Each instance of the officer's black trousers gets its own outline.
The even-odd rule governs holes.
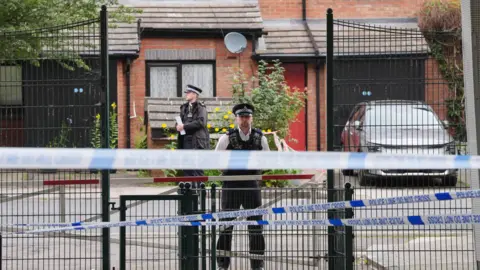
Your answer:
[[[184,136],[183,147],[184,145],[183,149],[193,149],[193,145],[192,140],[193,139],[191,135],[186,135]],[[204,176],[204,171],[202,170],[183,170],[184,176]],[[192,189],[195,189],[200,187],[200,182],[192,182]]]
[[[261,206],[261,191],[257,187],[256,189],[248,188],[228,189],[226,188],[222,190],[222,196],[221,201],[222,211],[239,210],[241,205],[245,209],[253,209]],[[265,241],[262,232],[262,226],[256,225],[248,225],[249,241],[249,247],[250,253],[255,254],[263,255],[265,250]],[[219,227],[220,235],[217,245],[217,250],[231,251],[233,226],[226,227]],[[217,264],[221,267],[228,268],[230,264],[230,258],[228,257],[217,256]],[[263,267],[263,260],[257,260],[251,259],[251,267],[255,269],[256,268]],[[247,220],[261,220],[263,216],[252,216],[247,218]],[[223,221],[234,220],[232,219],[221,219]]]

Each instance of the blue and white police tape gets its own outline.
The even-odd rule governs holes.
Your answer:
[[[409,216],[385,217],[373,218],[351,219],[335,219],[291,220],[270,220],[248,221],[201,221],[181,222],[159,223],[135,222],[129,222],[129,226],[246,226],[251,225],[274,226],[365,226],[369,227],[384,226],[419,226],[438,225],[461,224],[480,224],[480,215],[472,214],[453,214],[449,215],[441,215]],[[35,234],[61,232],[75,230],[75,231],[84,230],[104,228],[98,224],[91,224],[91,225],[45,229],[6,233],[1,235],[12,235]],[[118,227],[121,222],[108,223],[108,227]]]
[[[480,169],[480,156],[458,155],[429,155],[407,154],[396,155],[375,153],[318,152],[295,151],[289,152],[265,151],[245,151],[179,150],[175,151],[154,149],[97,149],[63,148],[0,148],[0,169]]]
[[[116,222],[117,226],[130,226],[135,223],[148,224],[156,224],[178,222],[186,222],[202,220],[219,219],[256,216],[284,214],[287,213],[298,213],[323,211],[333,209],[355,208],[392,205],[427,202],[442,201],[447,201],[474,198],[480,198],[480,190],[468,190],[464,191],[444,192],[426,194],[370,199],[346,201],[301,205],[295,205],[280,207],[251,209],[245,210],[230,211],[169,217],[158,218],[130,221]],[[36,224],[0,224],[4,226],[46,227],[60,226],[65,227],[73,227],[94,225],[98,226],[111,227],[111,222],[89,223],[73,222],[75,223],[58,223]]]

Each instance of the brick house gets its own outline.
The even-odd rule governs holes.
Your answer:
[[[133,148],[136,136],[143,125],[148,126],[148,147],[160,147],[168,142],[157,129],[163,124],[173,126],[173,120],[183,99],[181,89],[188,83],[197,84],[205,90],[204,98],[211,109],[228,105],[230,93],[229,67],[240,67],[251,75],[256,69],[257,61],[278,59],[283,63],[288,84],[301,90],[308,88],[308,99],[296,122],[291,125],[291,136],[299,142],[290,144],[294,149],[311,151],[324,150],[326,134],[325,115],[325,70],[326,10],[333,6],[335,19],[350,19],[359,23],[382,27],[416,29],[417,25],[415,15],[423,0],[370,1],[354,0],[326,0],[172,0],[142,4],[129,0],[134,6],[143,10],[134,24],[120,24],[109,30],[110,80],[110,101],[118,104],[119,148]],[[39,99],[27,92],[36,92],[36,86],[17,85],[10,85],[11,97],[0,95],[0,110],[0,146],[23,146],[34,147],[46,145],[56,131],[50,128],[45,135],[38,127],[58,126],[64,117],[61,113],[52,114],[49,110],[53,98]],[[436,61],[424,54],[412,63],[409,59],[395,62],[385,56],[385,61],[357,61],[354,66],[341,66],[341,70],[349,72],[336,72],[337,78],[349,82],[354,82],[366,77],[371,81],[391,81],[405,84],[405,78],[425,82],[406,92],[398,91],[400,99],[408,93],[431,104],[437,104],[434,108],[443,120],[447,116],[443,100],[448,97],[448,86],[441,78]],[[416,48],[423,52],[427,51],[424,37],[392,34],[383,37],[377,33],[369,33],[367,29],[356,29],[356,36],[374,36],[374,43],[364,39],[353,44],[342,41],[335,46],[345,49],[352,48],[364,55],[385,54],[385,47],[392,43],[396,54],[413,55]],[[41,80],[49,80],[52,75],[63,72],[60,65],[44,74],[26,71],[24,78],[21,73],[32,68],[1,66],[0,81],[19,80],[24,82],[39,80],[34,76],[42,76]],[[248,47],[241,54],[231,54],[225,47],[223,39],[228,32],[241,32],[248,40]],[[90,113],[86,110],[75,114],[77,125],[89,126]],[[347,97],[337,96],[333,103],[355,103],[366,97]],[[348,108],[335,117],[337,129],[344,124]],[[64,93],[61,86],[51,86],[45,96]],[[81,102],[95,103],[98,97],[91,95]],[[99,75],[70,73],[69,77]],[[81,82],[71,86],[80,89],[87,88]],[[70,102],[75,99],[75,93],[69,98],[64,98],[62,102]],[[82,136],[82,145],[89,145],[87,136]],[[371,90],[375,93],[382,93],[381,85]],[[341,36],[346,34],[337,29],[335,35]],[[345,92],[353,89],[339,88]],[[395,69],[389,68],[394,63]],[[372,99],[379,98],[373,94]]]
[[[148,147],[160,147],[168,142],[157,129],[164,123],[173,127],[173,120],[182,101],[182,90],[187,83],[197,84],[205,90],[204,98],[210,109],[228,104],[230,87],[229,67],[240,67],[250,74],[255,71],[257,61],[279,59],[286,69],[285,76],[290,86],[309,90],[305,109],[298,116],[299,121],[291,125],[291,136],[299,141],[290,145],[295,149],[311,151],[324,150],[326,133],[325,120],[325,16],[327,8],[333,7],[335,18],[346,18],[373,25],[396,28],[417,28],[415,13],[422,0],[372,1],[341,1],[281,0],[193,1],[163,2],[133,5],[143,10],[138,16],[137,24],[123,25],[111,30],[110,43],[118,49],[111,52],[111,59],[116,62],[116,70],[110,71],[116,78],[119,119],[119,148],[134,147],[134,137],[142,124],[148,124]],[[248,47],[240,54],[230,54],[223,43],[223,36],[233,31],[242,33],[248,39]],[[425,80],[430,76],[438,76],[436,64],[432,59],[425,59],[415,72]],[[426,85],[419,95],[431,104],[443,96],[432,94],[439,89]],[[386,63],[376,62],[358,66],[351,73],[360,76],[365,68],[381,71]],[[354,44],[359,47],[369,47],[368,54],[382,53],[382,45],[374,46],[363,44]],[[392,80],[406,75],[398,71],[387,74],[378,72]],[[414,46],[425,48],[425,39],[416,39]],[[390,42],[379,38],[381,44]],[[444,112],[440,110],[440,116],[445,117]],[[406,50],[398,53],[410,53]],[[400,71],[402,63],[398,62]],[[353,44],[342,44],[347,47]]]

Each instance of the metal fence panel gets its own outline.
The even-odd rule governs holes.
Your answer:
[[[234,269],[249,269],[251,265],[250,258],[256,254],[263,254],[264,269],[324,269],[326,263],[324,259],[327,252],[327,229],[310,226],[265,226],[261,229],[247,226],[235,226],[230,234],[225,228],[216,228],[217,242],[216,256],[220,258],[225,251],[219,249],[228,246],[227,237],[222,237],[223,234],[232,236],[230,267]],[[260,208],[266,208],[290,205],[299,205],[326,202],[326,191],[322,188],[315,185],[306,184],[300,187],[264,188],[258,189],[245,187],[233,188],[220,188],[215,190],[216,205],[219,206],[218,211],[226,211],[235,210],[234,203],[238,201],[244,202],[243,209],[251,208],[250,203],[260,203]],[[267,220],[327,219],[326,211],[322,212],[288,213],[280,215],[273,215],[258,217]],[[262,240],[256,235],[261,231],[265,243],[262,251]],[[261,196],[261,203],[255,196]],[[207,235],[210,235],[209,228],[207,228]],[[247,220],[241,218],[235,220]]]
[[[103,65],[102,53],[106,52],[106,32],[100,30],[101,20],[97,18],[66,25],[29,31],[8,32],[2,33],[2,40],[11,43],[28,41],[32,47],[38,46],[42,54],[35,57],[15,57],[11,54],[0,60],[0,147],[34,147],[71,148],[92,147],[93,142],[99,148],[103,147],[105,140],[101,130],[106,130],[105,123],[97,122],[108,118],[104,83],[108,76]],[[100,175],[98,171],[75,170],[7,170],[0,170],[0,219],[2,224],[15,224],[76,222],[102,215],[102,203],[108,202],[101,187]],[[102,231],[92,230],[47,234],[36,236],[3,236],[1,263],[2,269],[101,269],[104,261],[108,262],[108,256],[104,256],[102,249],[108,245],[108,241],[102,246],[103,240],[108,239],[108,235],[102,237]],[[31,227],[3,226],[0,230],[8,232],[31,229]],[[103,15],[103,26],[106,26],[106,10]]]
[[[327,236],[326,229],[307,226],[294,227],[290,226],[265,226],[261,229],[246,226],[235,226],[231,232],[222,227],[210,226],[200,228],[192,227],[183,229],[197,229],[193,231],[183,231],[180,227],[143,226],[139,227],[120,227],[121,269],[193,269],[206,270],[217,269],[219,261],[226,257],[230,258],[229,269],[249,269],[251,264],[250,259],[257,259],[263,261],[264,269],[326,269],[325,256],[327,252],[326,240]],[[247,202],[242,208],[252,208],[247,203],[259,200],[254,195],[261,195],[261,204],[256,208],[268,208],[289,205],[299,205],[326,202],[326,191],[316,184],[309,183],[298,187],[260,188],[226,188],[218,187],[214,184],[193,191],[194,196],[178,195],[154,196],[121,196],[121,210],[122,208],[121,220],[134,220],[155,217],[166,217],[192,213],[212,213],[231,210],[224,202],[230,194],[229,200]],[[326,219],[326,212],[307,212],[265,216],[261,217],[267,220]],[[230,250],[225,245],[225,237],[228,233],[232,236]],[[259,242],[259,235],[263,235],[264,245]],[[180,193],[186,193],[185,188],[181,185]],[[247,219],[237,217],[238,221]],[[186,268],[181,267],[187,261]]]
[[[138,227],[120,227],[120,269],[184,269],[180,260],[182,240],[191,241],[185,237],[180,237],[180,227],[144,226]],[[192,203],[192,196],[178,195],[125,195],[120,197],[120,221],[176,216],[183,214],[181,204]]]
[[[396,26],[386,26],[382,23],[368,24],[344,20],[333,20],[330,47],[332,51],[331,64],[327,73],[331,78],[327,93],[327,102],[333,102],[328,113],[332,118],[328,128],[331,135],[329,142],[335,151],[343,151],[394,154],[399,153],[452,155],[466,153],[466,142],[462,100],[458,94],[462,86],[448,80],[448,71],[438,58],[438,49],[453,52],[458,43],[445,43],[440,48],[429,40],[431,33],[423,33],[416,28]],[[474,269],[474,249],[471,225],[439,226],[354,228],[352,241],[356,269],[368,264],[388,268],[395,267],[403,269]],[[471,172],[467,170],[398,170],[357,171],[355,170],[337,170],[329,177],[334,190],[342,189],[347,182],[353,185],[353,199],[367,199],[469,189],[471,184]],[[353,210],[355,218],[439,214],[470,213],[471,201],[452,201],[408,204],[397,206],[379,206]],[[448,36],[457,33],[440,33],[446,41]],[[445,61],[456,61],[454,57]]]

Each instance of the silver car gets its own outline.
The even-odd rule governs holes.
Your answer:
[[[442,122],[432,108],[423,102],[419,101],[395,100],[382,100],[359,103],[355,106],[342,132],[341,138],[343,151],[372,152],[390,154],[422,154],[453,155],[457,153],[454,140],[448,132],[446,122]],[[435,170],[427,169],[421,170],[390,169],[386,170],[359,170],[358,174],[360,185],[367,185],[373,180],[380,177],[404,177],[441,178],[443,185],[455,186],[457,182],[457,170],[446,169],[442,170]],[[352,175],[356,173],[352,170],[343,170],[343,175]]]

